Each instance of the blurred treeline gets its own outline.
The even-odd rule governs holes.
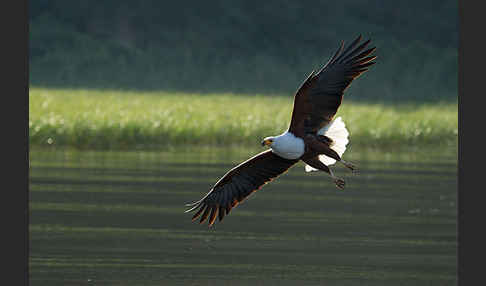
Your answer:
[[[360,79],[360,85],[351,85],[349,92],[354,100],[421,100],[428,101],[457,99],[457,71],[458,21],[457,0],[370,1],[286,1],[278,0],[256,1],[243,0],[233,1],[166,1],[144,0],[139,1],[115,0],[95,1],[35,0],[30,2],[30,84],[37,86],[54,87],[177,90],[195,92],[227,92],[292,94],[312,69],[316,69],[326,62],[342,40],[349,42],[360,34],[373,40],[372,44],[377,47],[377,64]]]

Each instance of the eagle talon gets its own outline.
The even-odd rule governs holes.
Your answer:
[[[343,179],[335,177],[334,179],[333,177],[334,182],[338,188],[343,189],[344,189],[345,185],[345,181]]]

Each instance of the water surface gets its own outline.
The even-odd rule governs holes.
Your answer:
[[[338,190],[325,173],[305,173],[303,163],[299,163],[288,172],[252,195],[212,228],[191,222],[190,215],[184,213],[184,204],[199,199],[228,169],[262,149],[176,147],[166,151],[142,151],[120,152],[30,149],[30,220],[29,229],[30,243],[29,268],[31,285],[456,285],[457,211],[457,148],[435,148],[380,151],[351,146],[343,157],[359,166],[360,175],[352,175],[339,164],[332,169],[347,182],[345,191]]]

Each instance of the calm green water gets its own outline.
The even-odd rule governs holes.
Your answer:
[[[160,152],[102,152],[36,149],[30,149],[30,285],[456,285],[457,211],[457,148],[414,149],[394,151],[364,150],[352,146],[343,156],[360,167],[360,175],[352,175],[340,165],[334,166],[337,175],[345,178],[347,185],[344,191],[337,189],[325,173],[305,173],[302,162],[260,190],[236,208],[220,223],[211,228],[191,222],[190,215],[184,213],[184,204],[200,198],[230,167],[263,149],[245,150],[237,149],[181,148]]]

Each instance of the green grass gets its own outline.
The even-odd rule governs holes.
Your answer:
[[[152,92],[52,89],[39,88],[30,88],[29,97],[29,144],[34,145],[45,145],[100,149],[159,148],[171,145],[191,144],[200,145],[232,145],[255,146],[265,136],[281,134],[288,126],[293,102],[292,96],[249,95],[239,94],[203,94]],[[458,117],[457,103],[404,103],[400,104],[360,103],[353,102],[345,97],[337,116],[342,116],[350,133],[350,144],[375,147],[433,144],[442,145],[457,145]]]

